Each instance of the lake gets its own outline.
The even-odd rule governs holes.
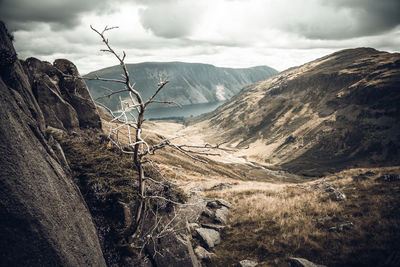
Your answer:
[[[183,105],[182,108],[176,106],[172,106],[156,108],[147,109],[144,117],[147,119],[154,119],[177,118],[197,116],[214,110],[218,107],[224,103],[224,101],[220,102],[197,104]]]

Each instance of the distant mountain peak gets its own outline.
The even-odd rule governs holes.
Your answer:
[[[173,100],[181,105],[216,102],[228,99],[240,91],[245,86],[272,76],[279,72],[267,66],[260,66],[249,68],[220,68],[209,64],[177,62],[142,62],[144,63],[127,64],[127,68],[136,84],[135,87],[145,99],[151,95],[158,81],[160,75],[169,78],[170,82],[166,87],[159,95],[159,100]],[[119,65],[88,73],[85,77],[97,76],[108,78],[115,78],[119,77],[121,70]],[[87,84],[94,99],[107,93],[103,88],[105,86],[103,82],[95,81],[87,81]],[[103,103],[115,110],[118,109],[119,103],[118,95]],[[119,84],[108,84],[106,85],[112,90],[120,90]]]

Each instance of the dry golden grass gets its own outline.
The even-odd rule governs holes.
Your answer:
[[[400,173],[400,168],[374,169],[375,175],[363,181],[354,181],[353,177],[367,171],[363,169],[345,171],[322,179],[337,188],[342,188],[348,198],[343,201],[334,201],[329,198],[329,194],[315,187],[320,180],[297,185],[291,184],[285,185],[265,184],[264,187],[248,188],[242,185],[235,188],[207,194],[211,197],[220,197],[232,202],[233,206],[228,228],[223,234],[223,243],[214,250],[216,254],[209,266],[233,266],[242,259],[252,259],[260,262],[260,266],[288,266],[287,258],[293,256],[306,258],[320,264],[325,264],[329,266],[382,266],[387,258],[394,253],[398,253],[400,247],[397,243],[399,237],[400,223],[399,204],[400,182],[384,183],[375,182],[374,179],[384,173]],[[355,226],[341,231],[329,231],[340,221],[351,221]]]
[[[289,266],[286,259],[291,256],[306,258],[314,262],[331,266],[383,266],[386,259],[394,255],[400,257],[400,246],[398,241],[400,237],[400,182],[382,183],[374,180],[382,174],[395,173],[400,175],[400,167],[386,168],[348,170],[313,181],[302,181],[298,178],[289,176],[285,178],[285,173],[279,175],[250,166],[240,158],[228,158],[226,154],[221,157],[207,158],[208,164],[197,162],[172,149],[166,149],[156,153],[151,159],[166,178],[182,184],[182,189],[187,192],[194,188],[208,189],[220,183],[230,183],[233,187],[217,191],[201,191],[196,193],[201,195],[226,199],[233,204],[227,228],[222,232],[222,243],[213,250],[215,254],[209,266],[235,266],[241,259],[254,259],[262,266]],[[177,133],[185,133],[183,126],[172,123],[154,124],[154,123],[145,124],[147,137],[152,143],[159,138],[157,132],[169,138]],[[317,188],[322,180],[340,189],[346,194],[347,199],[339,202],[331,200],[329,194]],[[206,140],[204,132],[197,136],[190,130],[187,136],[177,142],[192,142]],[[329,230],[345,220],[351,222],[355,225],[342,231]],[[370,170],[376,173],[363,179],[353,179],[358,176]]]

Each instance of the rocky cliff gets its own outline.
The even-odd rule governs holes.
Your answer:
[[[158,95],[159,100],[172,100],[182,105],[214,102],[227,100],[237,93],[245,86],[275,75],[278,71],[266,66],[262,66],[250,68],[237,69],[227,68],[221,68],[206,64],[174,62],[163,63],[147,62],[149,63],[131,64],[127,64],[128,71],[131,73],[133,80],[136,83],[135,87],[142,95],[146,100],[154,91],[159,81],[159,75],[170,80],[167,88]],[[120,65],[88,73],[85,77],[95,77],[95,75],[106,78],[119,78],[121,73]],[[104,88],[104,83],[97,81],[92,81],[88,80],[87,84],[93,97],[96,98],[104,95],[108,93]],[[119,97],[112,97],[110,100],[102,99],[103,102],[114,110],[119,108]],[[106,85],[113,90],[121,90],[120,85],[110,83]]]
[[[241,153],[250,161],[254,161],[270,166],[281,167],[300,174],[319,175],[325,172],[355,166],[399,165],[400,137],[400,114],[399,110],[400,96],[400,54],[383,52],[368,48],[359,48],[340,51],[298,67],[287,70],[271,78],[247,87],[227,103],[205,117],[207,127],[215,128],[216,136],[223,141],[229,140],[231,145],[243,148],[250,147]]]
[[[88,95],[87,89],[82,83],[65,78],[62,72],[66,74],[77,72],[76,68],[69,61],[63,60],[58,61],[53,65],[33,59],[23,62],[18,60],[10,36],[3,23],[0,23],[0,183],[0,266],[106,266],[91,215],[79,190],[72,180],[63,151],[58,143],[49,132],[54,131],[55,126],[61,133],[87,127],[95,130],[101,128],[100,119],[90,98],[83,100],[82,96]]]

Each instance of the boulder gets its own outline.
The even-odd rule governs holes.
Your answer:
[[[239,267],[254,267],[258,265],[258,263],[254,261],[249,260],[245,259],[247,260],[243,260],[239,262]]]
[[[0,78],[0,216],[0,266],[106,266],[92,218],[81,194],[69,175],[63,168],[57,155],[48,142],[43,114],[32,91],[29,79],[19,61],[11,61],[7,63],[1,63]],[[16,54],[4,24],[0,22],[0,51],[7,50],[10,54]],[[1,57],[0,61],[6,60]]]
[[[224,229],[226,226],[218,224],[212,224],[202,223],[202,225],[201,223],[202,227],[216,230],[216,231],[220,231]]]
[[[231,208],[232,204],[227,201],[223,199],[217,199],[214,201],[216,201],[218,205],[224,206],[228,208]]]
[[[194,250],[194,251],[196,255],[200,261],[208,261],[208,263],[211,259],[211,256],[215,254],[208,251],[204,248],[200,246],[197,246]]]
[[[206,208],[202,211],[201,215],[208,218],[214,218],[215,215],[213,211],[207,208]]]
[[[193,248],[188,236],[179,234],[172,233],[161,238],[157,239],[156,243],[151,243],[146,246],[146,248],[152,257],[152,261],[157,265],[154,266],[174,266],[201,267],[194,253]]]
[[[333,231],[342,232],[342,231],[351,229],[354,225],[352,222],[346,221],[340,221],[342,222],[338,222],[337,221],[336,226],[329,228],[330,231]]]
[[[303,258],[299,258],[291,257],[293,258],[289,258],[288,262],[289,261],[291,265],[291,267],[325,267],[327,266],[323,265],[316,264]]]
[[[196,229],[196,233],[197,232],[199,236],[201,241],[208,247],[206,248],[213,248],[213,247],[221,242],[220,233],[215,230],[207,228],[200,228]]]
[[[223,207],[216,210],[215,215],[215,221],[220,222],[218,223],[226,224],[229,212],[228,207],[227,209],[224,205]]]

